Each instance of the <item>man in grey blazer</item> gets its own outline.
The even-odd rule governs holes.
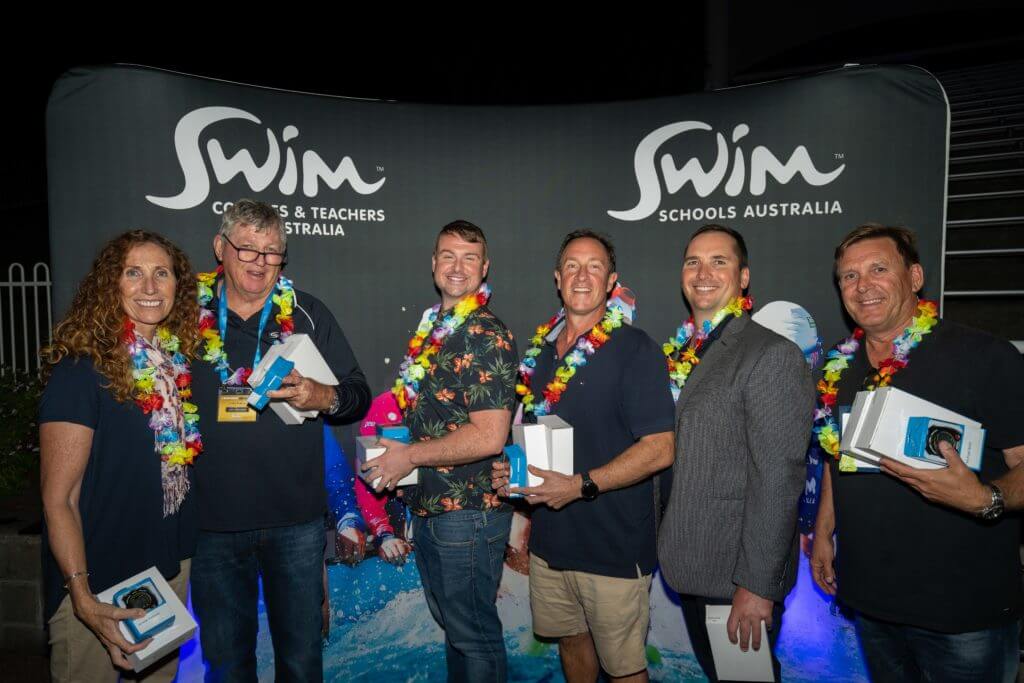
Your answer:
[[[813,382],[801,352],[793,343],[749,319],[750,300],[743,296],[750,279],[745,242],[739,233],[722,225],[706,225],[695,232],[686,248],[681,276],[684,295],[694,316],[666,346],[673,389],[677,390],[675,458],[671,492],[659,535],[659,559],[665,580],[681,594],[684,616],[697,659],[710,681],[718,681],[705,624],[707,605],[732,605],[727,624],[729,639],[743,650],[761,647],[761,621],[766,623],[773,651],[780,624],[783,600],[795,582],[798,563],[797,503],[804,485],[805,459],[814,402]],[[778,662],[772,654],[776,679],[780,678]]]

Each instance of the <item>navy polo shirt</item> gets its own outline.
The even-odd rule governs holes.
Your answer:
[[[117,402],[108,387],[110,381],[96,370],[90,357],[65,357],[53,368],[40,402],[39,422],[69,422],[93,429],[89,458],[83,475],[78,503],[86,558],[86,567],[89,574],[89,587],[96,593],[154,565],[168,580],[178,574],[180,561],[194,554],[196,530],[194,491],[188,492],[177,514],[164,517],[160,456],[155,452],[153,431],[149,426],[149,418],[133,401]],[[64,596],[62,572],[50,549],[45,519],[42,535],[44,584],[44,619],[48,621],[55,612]],[[56,452],[49,457],[60,460],[62,453]]]
[[[609,340],[574,375],[552,412],[573,426],[575,473],[596,469],[612,460],[644,436],[674,430],[674,409],[664,355],[656,343],[640,329],[625,324],[611,333]],[[645,575],[653,572],[656,564],[655,518],[652,479],[622,489],[601,492],[594,501],[578,500],[558,511],[542,506],[533,511],[529,550],[544,559],[552,568],[574,570],[620,578],[636,578],[638,570]],[[542,347],[530,386],[538,397],[564,359],[557,357],[553,340]]]
[[[263,409],[253,423],[223,423],[216,420],[220,376],[211,362],[193,361],[193,402],[198,406],[205,453],[196,459],[194,484],[200,529],[225,533],[303,524],[324,515],[326,511],[323,416],[295,425],[286,425],[270,408]],[[329,421],[343,424],[363,417],[370,403],[369,388],[337,320],[321,301],[297,289],[293,333],[309,335],[339,382],[340,413]],[[279,336],[280,328],[272,315],[259,339],[259,312],[244,320],[229,309],[224,347],[232,368],[252,363],[257,342],[264,356]],[[215,297],[207,306],[216,313],[219,299]]]

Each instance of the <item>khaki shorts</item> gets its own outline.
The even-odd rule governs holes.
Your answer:
[[[119,680],[145,681],[149,683],[168,683],[175,679],[178,666],[178,649],[168,655],[158,663],[138,674],[131,671],[123,671],[115,668],[106,649],[94,633],[74,616],[69,595],[65,596],[49,623],[51,652],[50,659],[51,683],[115,683]],[[181,601],[186,602],[191,559],[181,561],[179,574],[168,582]]]
[[[649,623],[649,594],[652,577],[639,575],[634,579],[610,577],[576,571],[551,569],[542,558],[531,554],[529,578],[533,631],[541,637],[558,638],[590,632],[601,666],[610,676],[620,677],[646,670],[646,639]]]

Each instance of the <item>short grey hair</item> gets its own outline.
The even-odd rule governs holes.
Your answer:
[[[250,225],[258,232],[276,230],[280,237],[282,248],[287,248],[287,236],[280,213],[269,204],[251,199],[243,198],[235,202],[223,213],[218,235],[230,239],[230,235],[236,226],[241,224]]]

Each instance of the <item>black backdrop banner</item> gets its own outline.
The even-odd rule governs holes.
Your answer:
[[[552,274],[556,249],[564,233],[581,226],[608,233],[617,245],[620,278],[637,293],[638,324],[658,340],[668,337],[687,315],[678,284],[683,245],[694,229],[710,221],[741,229],[750,250],[754,301],[794,300],[811,312],[827,345],[848,330],[831,276],[833,247],[849,229],[868,220],[905,225],[918,231],[929,296],[941,296],[949,108],[940,84],[928,73],[912,67],[851,67],[815,76],[709,93],[626,102],[545,107],[460,107],[353,100],[252,87],[138,67],[113,66],[69,70],[54,86],[47,113],[49,204],[55,311],[62,312],[102,242],[126,229],[141,227],[163,233],[181,245],[201,271],[214,267],[211,243],[225,205],[241,197],[255,197],[280,207],[288,232],[289,278],[327,303],[341,323],[374,390],[382,391],[393,381],[404,348],[424,309],[437,300],[430,276],[430,254],[440,226],[461,217],[482,226],[490,241],[492,308],[522,340],[559,306]]]

